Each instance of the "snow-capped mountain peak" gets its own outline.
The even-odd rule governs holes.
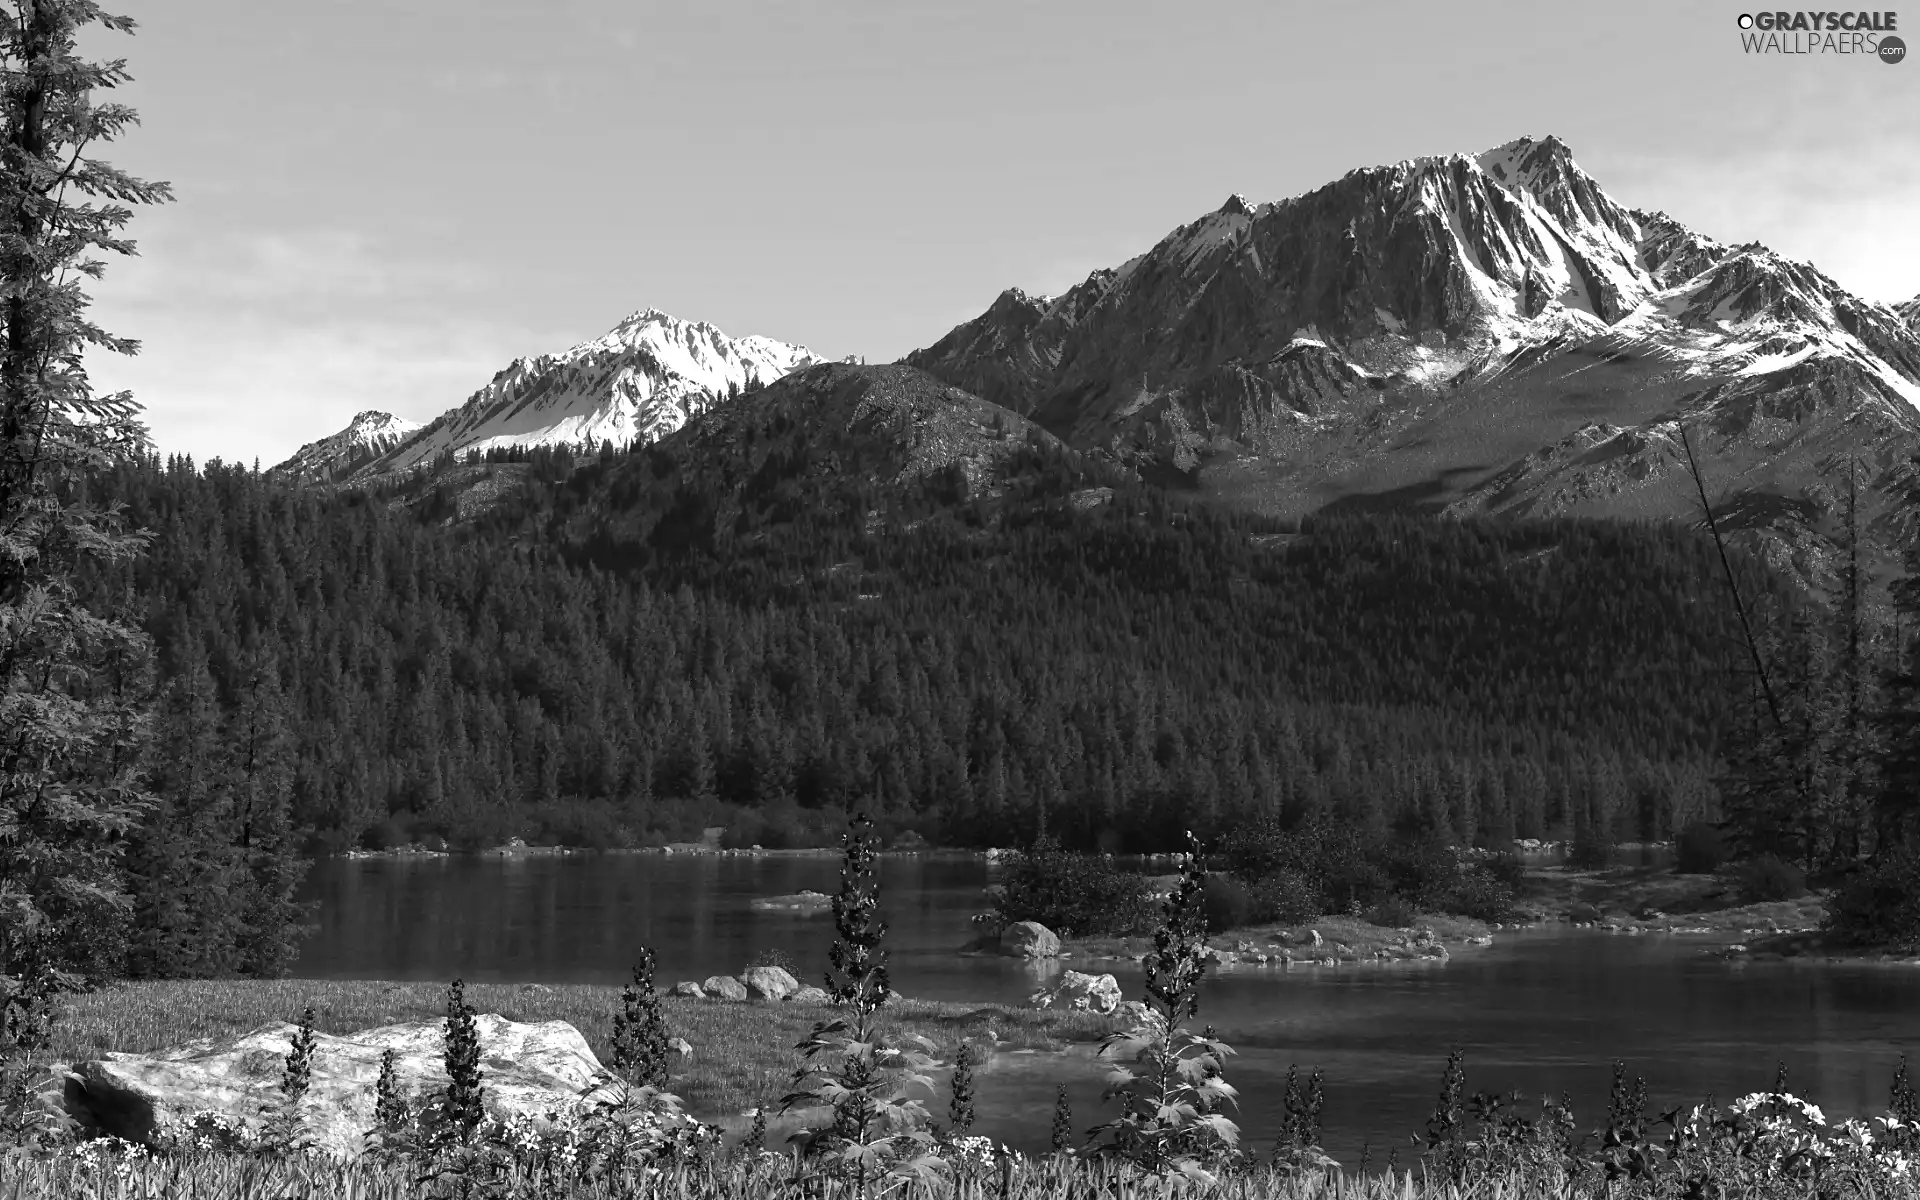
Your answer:
[[[1920,333],[1920,294],[1910,299],[1893,306],[1894,310],[1914,332]]]
[[[434,460],[440,453],[540,445],[596,446],[609,441],[621,446],[654,441],[715,402],[765,386],[796,369],[825,360],[804,348],[761,336],[732,337],[706,321],[688,321],[652,307],[633,312],[600,337],[578,343],[562,353],[517,358],[465,402],[424,427],[410,427],[411,436],[384,446],[378,458],[360,465],[356,474],[369,475],[410,468]]]
[[[357,414],[345,429],[305,445],[286,461],[272,468],[272,472],[302,478],[330,478],[339,476],[399,445],[421,428],[419,424],[380,411],[366,410]]]

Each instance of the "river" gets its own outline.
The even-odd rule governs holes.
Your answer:
[[[1541,1092],[1570,1092],[1582,1129],[1602,1122],[1613,1058],[1649,1080],[1650,1110],[1766,1088],[1783,1060],[1794,1090],[1837,1116],[1883,1112],[1893,1066],[1903,1050],[1920,1050],[1920,967],[1741,961],[1712,953],[1726,938],[1548,929],[1501,931],[1492,947],[1460,949],[1449,962],[1331,967],[1232,967],[1208,973],[1201,1014],[1236,1051],[1226,1076],[1241,1091],[1240,1126],[1256,1148],[1270,1146],[1288,1064],[1325,1071],[1327,1149],[1350,1165],[1368,1145],[1375,1163],[1424,1127],[1450,1047],[1465,1051],[1468,1091],[1523,1092],[1523,1110],[1535,1113]],[[815,983],[833,936],[830,919],[752,911],[751,898],[838,887],[837,857],[575,855],[562,857],[321,860],[303,893],[320,901],[319,929],[292,970],[298,977],[622,984],[638,944],[654,946],[663,983],[738,972],[763,949],[785,950]],[[1020,1003],[1046,968],[1010,960],[958,956],[991,868],[974,857],[883,857],[880,884],[895,989],[913,998]],[[1002,1055],[979,1077],[980,1131],[1027,1150],[1044,1149],[1057,1084],[1066,1083],[1080,1129],[1102,1118],[1100,1066],[1080,1047],[1065,1055]],[[1137,964],[1065,964],[1116,974],[1130,999],[1142,994]]]

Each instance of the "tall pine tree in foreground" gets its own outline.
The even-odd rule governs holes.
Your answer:
[[[169,200],[168,186],[136,179],[86,154],[136,121],[131,108],[95,99],[130,78],[123,60],[87,62],[74,53],[78,33],[93,24],[130,34],[134,22],[104,13],[91,0],[17,0],[0,6],[0,687],[0,984],[5,1058],[33,1051],[21,1020],[50,994],[111,972],[127,905],[117,860],[118,844],[150,805],[138,784],[152,656],[146,636],[110,612],[90,611],[75,599],[74,576],[87,565],[137,555],[144,538],[125,529],[117,511],[86,502],[81,479],[139,451],[147,439],[131,395],[94,396],[81,358],[91,348],[133,354],[138,343],[110,335],[88,319],[84,279],[99,279],[105,267],[94,252],[133,253],[120,231],[132,214],[128,205]]]

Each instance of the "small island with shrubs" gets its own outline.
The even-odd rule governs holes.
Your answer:
[[[1690,823],[1669,847],[1617,847],[1593,841],[1572,843],[1560,861],[1531,861],[1516,849],[1461,848],[1420,830],[1374,839],[1350,826],[1311,817],[1290,829],[1272,818],[1246,826],[1224,838],[1203,891],[1206,941],[1214,961],[1230,965],[1334,964],[1445,957],[1451,947],[1487,945],[1496,930],[1558,925],[1631,933],[1740,934],[1732,954],[1905,960],[1920,955],[1920,864],[1892,854],[1825,887],[1810,886],[1805,870],[1769,853],[1734,860],[1718,825]],[[1003,931],[1031,922],[1058,940],[1043,955],[1099,960],[1141,960],[1160,904],[1180,876],[1143,874],[1109,855],[1075,852],[1045,840],[1028,850],[996,855],[999,872],[965,953],[1001,953]],[[1660,851],[1656,865],[1620,861],[1639,849]]]

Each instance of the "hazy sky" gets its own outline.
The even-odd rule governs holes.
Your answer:
[[[370,408],[424,421],[457,404],[516,356],[563,350],[645,307],[879,362],[932,342],[1011,285],[1052,293],[1136,253],[1239,191],[1255,202],[1299,194],[1355,168],[1554,133],[1619,202],[1661,209],[1721,241],[1757,241],[1818,266],[1867,299],[1893,302],[1920,292],[1920,65],[1851,57],[1751,58],[1740,51],[1737,3],[1343,3],[1029,0],[631,3],[617,0],[120,0],[142,26],[137,36],[92,35],[82,49],[127,56],[144,124],[102,155],[141,176],[172,181],[178,201],[135,217],[139,259],[115,259],[94,292],[103,325],[146,344],[138,359],[93,358],[96,386],[134,388],[162,451],[272,463]]]

